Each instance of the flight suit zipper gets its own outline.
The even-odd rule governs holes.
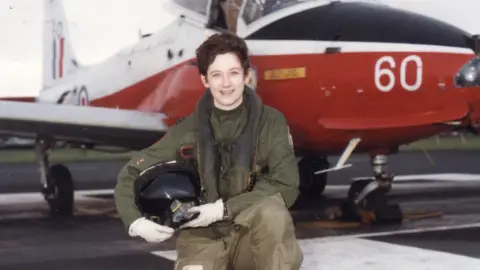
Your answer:
[[[254,139],[254,148],[252,162],[253,162],[250,169],[250,177],[248,178],[246,187],[246,191],[249,192],[253,189],[253,185],[255,184],[257,176],[256,167],[256,162],[258,150],[258,142],[260,135],[260,130],[257,126],[257,133]],[[259,123],[258,123],[258,126],[261,124]],[[252,179],[253,177],[253,181]]]
[[[197,142],[195,149],[196,147],[196,156],[197,164],[196,169],[199,177],[198,178],[198,182],[200,186],[200,189],[201,195],[199,199],[201,204],[206,203],[207,199],[205,195],[206,195],[206,191],[202,182],[202,176],[200,172],[200,151],[198,143]]]

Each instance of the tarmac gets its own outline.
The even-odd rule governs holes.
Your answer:
[[[345,197],[352,178],[370,176],[371,170],[367,156],[352,156],[353,167],[329,174],[329,183],[324,196],[314,201],[299,201],[291,210],[296,224],[296,233],[304,254],[302,269],[420,269],[480,269],[480,180],[479,151],[437,151],[426,154],[421,152],[404,152],[389,158],[390,169],[398,175],[391,194],[392,201],[399,203],[406,216],[402,224],[365,226],[355,223],[325,221],[319,218],[323,211]],[[0,164],[0,270],[85,269],[172,269],[176,258],[175,237],[164,243],[150,244],[138,238],[130,238],[117,216],[112,198],[112,191],[118,172],[126,161],[88,162],[67,164],[76,180],[76,208],[74,217],[65,219],[54,219],[47,216],[48,209],[39,192],[38,169],[34,164]],[[331,159],[332,167],[337,160]]]

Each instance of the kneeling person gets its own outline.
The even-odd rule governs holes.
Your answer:
[[[117,209],[131,236],[139,236],[150,242],[160,242],[169,239],[174,234],[174,229],[160,225],[142,216],[134,201],[133,183],[144,170],[157,163],[172,160],[181,160],[180,149],[192,146],[205,203],[189,209],[189,213],[196,213],[198,217],[182,225],[177,241],[178,257],[175,268],[179,270],[195,266],[199,269],[299,269],[304,257],[296,239],[294,225],[288,209],[295,201],[298,195],[299,176],[286,119],[281,112],[264,104],[254,91],[246,86],[251,76],[246,42],[234,35],[225,33],[212,35],[197,49],[197,63],[203,84],[206,88],[193,113],[171,128],[165,136],[150,147],[141,151],[121,170],[115,190],[115,198]]]

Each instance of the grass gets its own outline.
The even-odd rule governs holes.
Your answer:
[[[473,136],[460,136],[458,137],[434,137],[426,139],[407,145],[401,147],[399,151],[414,151],[425,150],[429,151],[442,150],[480,150],[480,138]],[[95,151],[79,149],[56,149],[50,156],[50,163],[63,163],[87,161],[127,160],[131,157],[131,153],[107,153]],[[24,150],[0,150],[0,163],[4,164],[8,163],[12,164],[17,163],[32,163],[36,162],[34,151],[29,149]]]
[[[406,145],[400,147],[400,151],[409,151],[426,150],[430,151],[441,150],[480,150],[480,137],[474,136],[469,136],[447,137],[440,137],[436,136],[434,137],[422,140]]]
[[[119,154],[115,153],[107,153],[95,151],[80,149],[58,149],[51,152],[49,161],[51,164],[56,163],[64,163],[86,161],[94,161],[117,160],[128,160],[132,153],[123,153]],[[0,163],[32,163],[36,162],[35,151],[29,149],[21,150],[0,150]]]

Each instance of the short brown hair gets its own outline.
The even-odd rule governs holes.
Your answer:
[[[212,35],[197,48],[196,53],[196,60],[198,69],[201,75],[207,76],[206,75],[208,68],[213,62],[218,54],[232,53],[236,54],[240,61],[246,75],[248,70],[250,67],[250,63],[248,55],[248,48],[246,42],[241,38],[231,33],[217,33]]]

